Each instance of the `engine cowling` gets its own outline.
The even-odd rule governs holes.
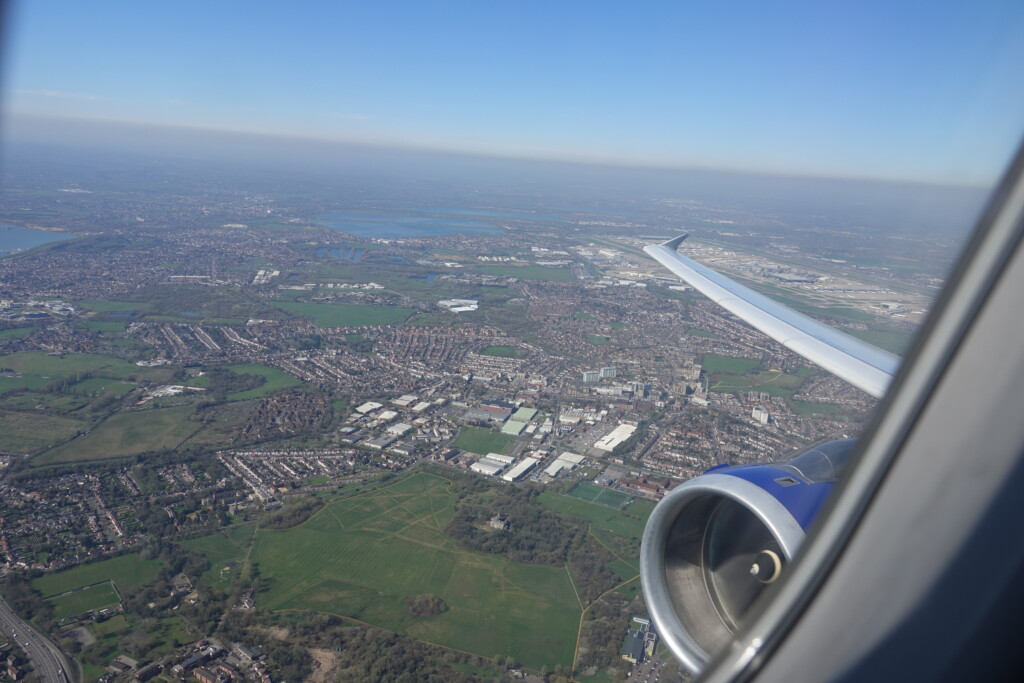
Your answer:
[[[833,487],[856,441],[852,439],[825,443],[806,450],[788,461],[763,465],[718,466],[676,487],[656,506],[647,523],[641,545],[640,572],[646,604],[659,634],[677,658],[697,674],[717,651],[729,642],[744,616],[772,582],[776,581],[799,549],[806,532]]]

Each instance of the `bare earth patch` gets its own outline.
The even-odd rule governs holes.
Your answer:
[[[334,678],[337,656],[333,651],[326,649],[311,649],[309,651],[315,662],[313,666],[313,671],[309,679],[311,683],[326,683]]]

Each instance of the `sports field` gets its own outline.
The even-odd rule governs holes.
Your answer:
[[[192,412],[192,406],[179,406],[171,408],[154,409],[116,414],[99,424],[87,434],[41,454],[33,460],[34,464],[48,464],[64,462],[74,462],[125,457],[163,449],[174,449],[202,426],[188,419]]]
[[[491,453],[506,453],[510,446],[515,440],[513,436],[494,432],[488,429],[472,427],[465,427],[453,444],[453,447],[484,455]]]
[[[454,496],[444,478],[420,473],[385,488],[332,503],[299,527],[281,531],[258,531],[252,558],[269,586],[257,596],[257,607],[272,610],[303,609],[347,616],[433,643],[490,657],[504,653],[533,668],[572,664],[580,610],[565,568],[514,563],[506,558],[463,550],[442,530],[451,517]],[[435,616],[413,616],[403,607],[406,596],[432,594],[444,600],[449,610]]]
[[[153,581],[156,577],[161,565],[155,561],[144,560],[137,554],[128,554],[43,576],[32,581],[32,586],[45,597],[51,597],[85,586],[91,586],[106,581],[113,581],[121,593],[130,593]]]
[[[610,343],[611,338],[601,335],[592,334],[588,333],[586,336],[586,341],[591,344],[596,345],[604,345]]]
[[[265,383],[251,390],[228,395],[229,400],[243,400],[262,397],[283,388],[300,385],[301,381],[277,368],[269,366],[256,364],[237,364],[224,367],[234,373],[259,375],[265,378]]]
[[[79,615],[91,610],[98,609],[118,603],[121,600],[110,581],[86,587],[68,594],[54,597],[47,600],[53,607],[54,616],[58,621],[66,617]]]
[[[628,502],[632,496],[628,494],[605,487],[599,486],[586,482],[579,482],[569,493],[569,495],[590,502],[614,508],[618,508]]]
[[[641,509],[630,509],[627,513],[620,512],[616,509],[593,503],[571,496],[546,491],[541,493],[538,500],[542,504],[561,514],[582,519],[591,522],[594,528],[607,530],[629,539],[641,539],[648,514]]]
[[[350,326],[365,326],[400,323],[406,320],[415,310],[408,308],[384,306],[317,304],[294,302],[274,301],[274,305],[285,310],[313,319],[318,326],[325,327]]]

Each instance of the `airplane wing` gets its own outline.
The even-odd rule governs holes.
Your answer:
[[[644,251],[702,294],[794,352],[878,399],[883,395],[900,363],[899,357],[840,331],[780,304],[680,254],[676,250],[688,235],[684,234],[662,244],[645,246]]]

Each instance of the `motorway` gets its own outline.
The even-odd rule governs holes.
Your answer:
[[[36,675],[40,681],[66,683],[70,680],[66,673],[68,665],[62,653],[53,643],[30,627],[12,611],[8,605],[0,597],[0,629],[20,646],[32,662]]]

